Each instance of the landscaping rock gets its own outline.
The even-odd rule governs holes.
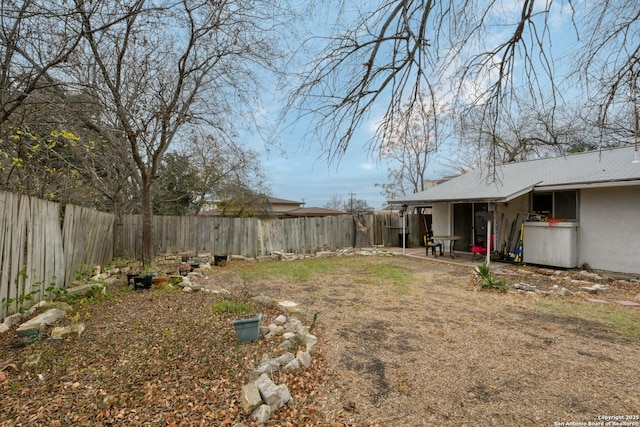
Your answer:
[[[85,329],[85,325],[81,323],[60,327],[56,327],[52,330],[49,337],[55,340],[60,340],[73,333],[77,333],[79,337]]]
[[[306,369],[310,368],[312,359],[310,353],[307,351],[299,351],[297,355],[295,360],[299,360],[300,366]]]
[[[283,368],[284,371],[293,371],[297,370],[301,368],[300,363],[301,362],[297,359],[293,359],[293,360],[286,364]]]
[[[305,333],[301,335],[302,337],[303,343],[306,347],[307,352],[311,352],[316,344],[317,342],[317,337],[314,335],[309,333]]]
[[[593,286],[587,287],[581,287],[581,290],[592,294],[596,294],[600,292],[606,291],[609,287],[605,285],[595,284],[591,285]]]
[[[284,350],[288,350],[293,349],[294,345],[291,341],[287,340],[284,340],[279,344],[278,348]]]
[[[265,306],[272,306],[273,304],[273,300],[269,297],[262,295],[258,295],[260,296],[253,297],[251,300],[256,303]]]
[[[21,313],[15,313],[5,318],[2,325],[6,325],[8,329],[9,328],[13,327],[21,321],[23,317]]]
[[[283,407],[287,403],[292,401],[291,395],[286,385],[282,384],[276,385],[266,374],[262,374],[255,382],[263,401],[270,407],[271,411],[277,410]]]
[[[597,280],[601,280],[603,278],[599,274],[590,272],[585,270],[583,270],[579,272],[580,275],[586,277]]]
[[[298,304],[292,301],[280,301],[277,305],[280,310],[286,315],[288,316],[294,313],[300,312],[300,308],[299,308]]]
[[[47,304],[47,302],[45,301],[41,301],[37,303],[29,308],[29,314],[33,314],[41,308],[45,307]]]
[[[251,415],[251,418],[254,420],[264,424],[265,423],[267,422],[271,414],[271,409],[269,405],[263,404],[256,408]]]
[[[240,399],[243,410],[246,415],[250,414],[256,409],[263,403],[258,388],[255,383],[251,382],[252,383],[247,384],[242,387]]]
[[[516,283],[514,286],[514,288],[525,291],[530,292],[535,292],[537,288],[535,286],[529,285],[525,283]]]
[[[50,325],[67,314],[65,311],[55,308],[51,308],[22,324],[17,329],[17,334],[21,337],[34,337],[38,336],[45,325]]]
[[[291,352],[287,352],[278,357],[277,360],[281,366],[295,359],[295,357]]]
[[[306,332],[306,331],[302,322],[298,319],[294,317],[291,317],[284,326],[284,330],[288,332],[302,333]]]

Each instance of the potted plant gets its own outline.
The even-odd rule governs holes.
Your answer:
[[[259,339],[260,327],[260,322],[262,317],[262,313],[255,314],[251,314],[238,316],[232,320],[236,333],[237,337],[240,342],[247,341],[253,341]]]
[[[155,270],[152,264],[148,264],[143,267],[141,272],[134,278],[134,289],[150,289],[153,283],[152,279],[154,275]]]
[[[191,265],[190,265],[185,262],[184,262],[178,266],[178,272],[181,276],[185,276],[190,272],[192,268]]]
[[[217,266],[225,266],[228,260],[228,255],[214,255],[214,265]]]
[[[152,283],[154,288],[162,289],[163,288],[169,283],[169,278],[170,277],[165,274],[160,274],[162,275],[152,276]]]

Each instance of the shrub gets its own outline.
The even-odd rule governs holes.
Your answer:
[[[497,279],[494,275],[490,267],[485,263],[484,263],[475,267],[475,275],[481,280],[479,285],[481,289],[495,289],[501,292],[506,292],[508,288],[506,281],[502,279]]]
[[[211,309],[214,313],[219,314],[229,313],[236,314],[247,313],[252,311],[253,307],[248,303],[244,302],[240,302],[225,300],[221,300],[213,305]]]

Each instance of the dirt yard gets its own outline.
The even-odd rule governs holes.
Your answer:
[[[640,291],[638,283],[608,281],[609,289],[597,295],[546,296],[518,291],[478,291],[470,268],[402,257],[353,257],[324,260],[266,264],[235,261],[197,280],[211,289],[227,289],[235,300],[247,300],[256,294],[298,302],[303,309],[299,316],[307,326],[318,312],[314,333],[319,338],[311,369],[297,374],[277,374],[276,382],[287,384],[295,402],[272,416],[267,426],[540,426],[583,425],[614,420],[640,426],[640,308],[585,300],[592,297],[603,301],[632,300]],[[254,424],[239,408],[239,390],[265,353],[277,357],[279,340],[237,343],[230,321],[234,316],[212,314],[211,305],[222,297],[205,292],[153,291],[113,291],[111,298],[75,306],[75,317],[87,325],[82,335],[55,342],[44,340],[24,346],[18,343],[13,332],[0,335],[0,426],[36,425],[214,425]],[[507,267],[502,271],[510,285],[522,282],[548,289],[585,286],[579,282],[560,282],[553,272]],[[276,309],[257,306],[267,323],[280,313]]]

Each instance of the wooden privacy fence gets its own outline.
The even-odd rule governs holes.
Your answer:
[[[106,264],[111,261],[113,252],[113,215],[107,214],[84,208],[67,205],[65,209],[64,226],[61,226],[61,210],[59,204],[27,196],[4,192],[0,192],[0,318],[30,306],[46,297],[46,288],[53,284],[58,288],[67,286],[83,266]]]
[[[56,288],[67,287],[75,279],[77,274],[95,265],[105,265],[112,261],[114,254],[140,259],[142,252],[142,216],[128,215],[116,227],[114,215],[71,205],[65,206],[64,213],[57,203],[0,191],[0,318],[30,306],[47,297],[47,287],[53,283]],[[358,216],[300,217],[280,219],[154,216],[154,252],[161,253],[172,247],[181,247],[184,251],[207,252],[213,254],[239,254],[251,257],[266,255],[279,251],[307,254],[320,250],[334,250],[347,247],[376,245],[399,246],[403,219],[397,213]],[[423,230],[421,215],[405,215],[408,246],[417,246],[421,242]]]
[[[401,246],[401,237],[403,230],[403,217],[396,213],[381,213],[374,216],[372,225],[374,238],[373,243],[375,245],[396,247]],[[422,244],[424,229],[423,216],[418,214],[405,214],[404,232],[406,236],[407,247],[416,247]]]
[[[321,249],[335,249],[354,246],[357,234],[365,237],[358,240],[370,245],[373,241],[373,215],[361,216],[358,223],[351,215],[325,217],[302,217],[279,219],[235,218],[192,216],[188,217],[154,216],[154,249],[156,253],[162,253],[170,247],[180,247],[183,251],[206,252],[213,254],[239,254],[251,257],[268,255],[275,251],[279,251],[308,254]],[[116,233],[117,249],[124,257],[140,258],[142,253],[142,216],[138,215],[125,216]]]

